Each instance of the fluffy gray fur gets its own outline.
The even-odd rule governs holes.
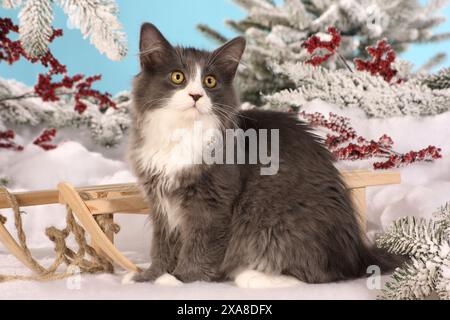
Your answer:
[[[239,269],[253,269],[273,274],[291,275],[307,283],[320,283],[354,278],[365,275],[368,265],[378,265],[386,272],[399,260],[368,245],[342,178],[332,162],[332,157],[318,138],[310,132],[310,128],[293,115],[270,111],[240,111],[238,98],[233,86],[233,79],[245,46],[244,38],[236,38],[213,52],[172,46],[153,25],[146,23],[141,28],[141,72],[135,77],[133,94],[134,102],[133,122],[129,153],[129,158],[150,206],[154,228],[151,246],[151,267],[135,276],[134,281],[153,281],[164,273],[169,273],[184,282],[203,281],[221,281],[229,279]],[[261,165],[194,165],[176,174],[175,183],[169,183],[162,173],[142,169],[138,162],[136,151],[143,145],[144,116],[164,106],[163,101],[181,88],[169,82],[169,74],[174,70],[183,70],[186,75],[193,74],[195,64],[200,65],[204,73],[212,74],[218,79],[218,87],[206,91],[214,104],[213,111],[224,129],[239,126],[243,129],[280,129],[280,154],[279,173],[271,176],[260,176]],[[161,205],[162,200],[179,203],[181,213],[179,227],[171,231]]]

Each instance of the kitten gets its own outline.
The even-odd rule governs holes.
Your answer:
[[[294,114],[259,110],[239,111],[239,101],[233,86],[233,80],[245,47],[245,38],[237,37],[212,52],[172,46],[153,24],[146,23],[141,27],[140,42],[140,57],[141,71],[134,80],[133,92],[134,106],[129,152],[130,162],[150,205],[154,228],[151,249],[152,265],[146,270],[133,276],[134,281],[155,281],[168,273],[183,282],[235,280],[238,285],[244,287],[289,286],[300,282],[319,283],[355,278],[365,275],[368,265],[377,265],[386,271],[399,262],[393,256],[368,246],[343,180],[332,162],[332,157],[318,138],[310,132],[310,128],[296,118]],[[217,136],[207,133],[215,129],[224,135],[225,129],[237,129],[245,130],[278,130],[279,157],[277,174],[261,175],[262,164],[207,164],[194,162],[204,147],[214,142]],[[173,138],[178,129],[186,129],[181,135],[181,141]],[[247,141],[243,150],[250,156],[251,147]],[[200,123],[202,130],[190,130]]]

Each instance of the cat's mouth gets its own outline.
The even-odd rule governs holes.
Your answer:
[[[193,104],[184,111],[189,112],[195,115],[199,115],[207,113],[206,112],[202,110],[202,108],[196,103]]]
[[[195,116],[201,115],[202,113],[199,107],[195,104],[192,105],[184,110],[184,112],[190,115]]]

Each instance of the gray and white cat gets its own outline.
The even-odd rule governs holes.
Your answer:
[[[239,111],[239,101],[233,86],[233,80],[245,47],[245,38],[237,37],[212,52],[172,46],[153,24],[146,23],[141,27],[140,44],[140,56],[141,72],[135,77],[133,93],[134,105],[129,158],[150,206],[154,228],[151,246],[151,266],[146,270],[132,276],[133,281],[180,282],[233,280],[242,287],[292,286],[301,282],[320,283],[349,279],[365,275],[368,265],[377,265],[386,272],[398,263],[399,259],[368,245],[342,178],[332,162],[332,157],[309,127],[288,113],[257,110]],[[175,130],[189,128],[200,122],[204,133],[210,129],[217,129],[220,133],[230,128],[279,130],[279,169],[276,175],[260,175],[261,163],[244,165],[195,163],[188,161],[200,151],[205,142],[212,142],[194,133],[185,135],[180,143],[172,139]]]

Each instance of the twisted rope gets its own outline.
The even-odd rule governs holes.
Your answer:
[[[45,233],[50,240],[54,243],[54,249],[56,256],[50,267],[46,268],[40,264],[32,255],[28,247],[19,205],[15,196],[8,191],[5,187],[0,187],[0,192],[4,193],[8,202],[14,213],[15,226],[20,246],[32,271],[37,274],[32,276],[16,275],[0,275],[0,282],[15,280],[32,280],[45,281],[62,279],[73,275],[76,269],[72,267],[77,266],[82,273],[92,273],[103,272],[114,273],[113,264],[106,258],[98,254],[96,250],[87,243],[85,231],[77,222],[70,207],[66,206],[67,213],[66,218],[66,227],[61,230],[54,227],[50,227],[46,228]],[[106,218],[98,218],[100,228],[104,231],[112,231],[116,233],[120,230],[120,227]],[[70,234],[73,234],[78,247],[77,253],[68,247],[66,241]],[[57,269],[63,264],[67,265],[65,272],[57,272]],[[4,216],[0,215],[0,223],[5,224],[7,220]],[[87,255],[91,259],[86,259]]]

